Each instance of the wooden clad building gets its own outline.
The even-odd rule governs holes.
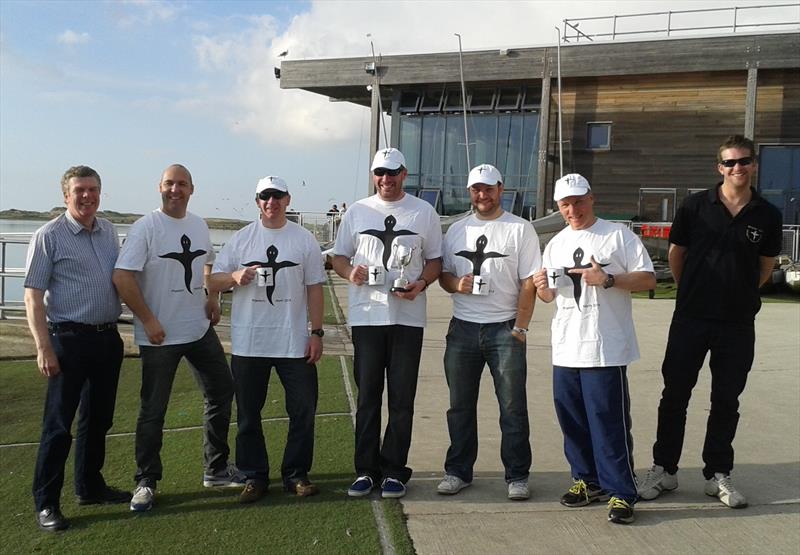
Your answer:
[[[585,174],[596,190],[598,211],[607,217],[671,220],[675,205],[689,190],[707,188],[719,181],[715,158],[718,145],[729,134],[742,133],[755,139],[761,163],[757,185],[768,198],[784,210],[785,223],[799,223],[800,203],[800,33],[776,33],[565,45],[561,47],[561,102],[563,171]],[[467,172],[458,53],[383,56],[373,68],[371,57],[282,62],[280,78],[282,88],[297,88],[373,108],[370,151],[377,150],[379,137],[378,88],[384,110],[391,116],[391,144],[402,149],[409,161],[408,189],[415,193],[438,192],[429,198],[443,214],[462,211],[467,202],[464,186]],[[557,47],[463,52],[463,60],[468,109],[471,164],[494,163],[506,177],[506,189],[514,192],[507,207],[526,217],[540,217],[552,210],[552,186],[560,171],[558,134]]]

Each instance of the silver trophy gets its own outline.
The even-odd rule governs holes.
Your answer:
[[[405,245],[395,244],[393,246],[393,262],[392,267],[399,269],[400,273],[399,277],[393,281],[393,285],[390,290],[392,292],[408,292],[408,287],[409,281],[405,276],[405,269],[410,265],[414,248]]]

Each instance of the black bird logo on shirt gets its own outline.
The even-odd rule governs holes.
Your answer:
[[[388,262],[391,252],[391,245],[394,239],[399,236],[410,235],[417,235],[417,233],[407,230],[395,230],[394,228],[397,223],[396,218],[392,215],[388,215],[384,221],[385,229],[381,230],[371,229],[360,232],[360,234],[374,236],[383,242],[383,253],[382,260],[384,268],[387,270],[389,269]]]
[[[582,248],[578,247],[573,254],[574,265],[570,268],[564,267],[564,272],[573,283],[573,292],[576,304],[579,311],[581,310],[580,305],[580,300],[582,293],[582,275],[569,273],[569,270],[591,268],[593,264],[581,264],[585,253]],[[608,265],[607,263],[603,264],[599,264],[599,266],[604,267]]]
[[[481,272],[481,266],[486,259],[495,258],[500,258],[508,256],[497,252],[484,252],[488,242],[486,235],[480,235],[476,241],[476,250],[474,251],[463,250],[455,253],[456,256],[460,256],[470,260],[473,264],[473,275],[480,276]]]
[[[268,268],[272,268],[273,284],[266,286],[266,293],[268,301],[274,306],[272,299],[272,297],[275,287],[277,273],[280,269],[294,266],[298,266],[298,263],[287,261],[278,262],[277,259],[279,253],[278,248],[271,244],[266,250],[267,261],[252,261],[244,263],[243,266],[255,266]]]
[[[186,289],[192,295],[191,284],[193,275],[192,268],[192,263],[194,259],[205,254],[207,251],[200,249],[195,251],[191,251],[191,240],[186,234],[182,234],[180,241],[182,248],[182,252],[177,252],[167,253],[163,255],[159,255],[159,258],[172,259],[180,263],[184,268],[184,278]]]

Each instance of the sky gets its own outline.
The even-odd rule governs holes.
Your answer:
[[[378,53],[388,55],[459,50],[455,33],[461,34],[464,50],[556,45],[556,27],[566,18],[574,18],[780,3],[788,1],[667,0],[409,1],[192,1],[131,0],[59,1],[0,1],[0,209],[46,210],[62,204],[59,177],[71,165],[86,164],[96,169],[104,179],[101,208],[142,214],[159,206],[157,187],[162,170],[171,163],[181,163],[191,170],[196,188],[189,209],[204,217],[255,218],[254,190],[259,178],[277,174],[288,181],[294,210],[324,212],[332,204],[351,203],[367,191],[369,110],[304,91],[280,89],[272,68],[281,64],[278,54],[288,49],[288,60],[370,55],[370,39]],[[695,14],[684,20],[687,26],[703,21],[706,14]],[[798,19],[796,6],[785,13]]]

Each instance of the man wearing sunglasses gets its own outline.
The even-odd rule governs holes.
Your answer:
[[[225,354],[213,326],[220,320],[219,297],[206,294],[204,286],[215,256],[206,222],[186,209],[195,187],[190,172],[183,165],[173,164],[164,170],[158,187],[162,202],[161,207],[136,221],[131,227],[116,264],[113,280],[120,295],[134,315],[134,340],[139,347],[142,365],[141,405],[136,427],[135,454],[137,466],[135,477],[136,486],[130,505],[132,511],[149,511],[154,505],[157,483],[162,477],[163,469],[160,455],[165,417],[175,374],[182,357],[187,360],[204,397],[204,467],[203,486],[208,487],[241,487],[244,478],[228,463],[228,434],[234,390],[232,377]]]
[[[383,498],[398,498],[404,496],[412,471],[406,464],[411,438],[414,404],[424,328],[426,321],[426,287],[437,279],[441,270],[442,238],[438,215],[430,204],[403,191],[403,183],[407,175],[405,158],[398,149],[389,148],[377,151],[371,167],[376,194],[354,203],[343,216],[334,248],[333,267],[337,274],[350,282],[348,322],[351,326],[354,346],[354,372],[358,390],[354,461],[357,477],[347,492],[352,497],[365,497],[380,483]],[[381,405],[385,381],[388,391],[388,423],[381,443]],[[401,275],[409,281],[406,285],[402,280]]]
[[[677,213],[670,232],[669,264],[678,288],[677,298],[662,368],[664,387],[658,411],[657,437],[653,449],[653,465],[637,489],[644,500],[654,499],[662,492],[677,489],[677,470],[683,444],[687,406],[706,355],[710,350],[711,404],[702,456],[704,461],[705,494],[719,498],[722,503],[732,508],[746,507],[746,497],[736,490],[730,478],[734,457],[732,445],[739,419],[738,406],[754,356],[754,319],[761,306],[759,287],[768,280],[781,247],[782,237],[780,212],[750,187],[757,165],[753,141],[740,135],[730,136],[719,148],[717,168],[724,180],[714,188],[688,196]]]
[[[286,211],[291,199],[286,182],[278,176],[268,176],[258,181],[255,200],[261,217],[236,233],[224,246],[215,262],[209,285],[212,294],[233,288],[231,323],[232,354],[231,367],[235,378],[238,422],[236,445],[237,468],[248,478],[239,498],[241,503],[253,503],[266,495],[269,481],[269,464],[261,421],[271,371],[274,366],[285,392],[285,405],[289,418],[288,434],[281,468],[284,490],[301,497],[315,495],[319,489],[307,478],[313,459],[315,414],[318,396],[317,370],[315,365],[323,351],[323,284],[326,280],[322,254],[314,236],[302,226],[287,219]]]

